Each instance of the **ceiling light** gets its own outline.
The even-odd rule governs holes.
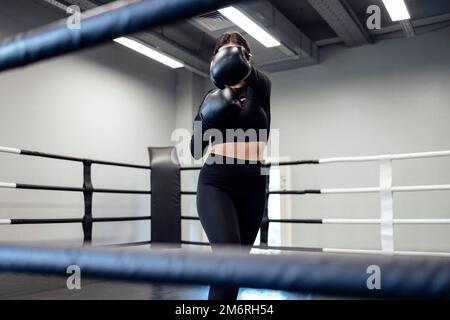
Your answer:
[[[254,38],[266,47],[274,47],[279,46],[282,44],[267,32],[244,14],[236,8],[232,7],[227,7],[219,10],[220,13]]]
[[[175,69],[176,68],[180,68],[184,67],[184,64],[172,58],[153,49],[137,41],[124,37],[114,39],[114,41],[135,51],[144,55],[165,65]]]
[[[383,0],[383,2],[386,8],[389,13],[392,20],[393,21],[397,21],[410,19],[410,15],[407,8],[405,3],[404,0]]]

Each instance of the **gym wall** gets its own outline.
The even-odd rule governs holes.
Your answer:
[[[280,156],[289,156],[294,160],[303,159],[446,150],[450,148],[450,50],[449,44],[450,33],[448,29],[418,36],[413,39],[396,39],[380,41],[374,44],[351,49],[341,46],[324,47],[321,52],[321,63],[316,66],[273,74],[272,127],[280,129]],[[322,195],[292,196],[292,218],[380,218],[379,195],[352,194],[348,195]],[[379,186],[378,163],[351,164],[325,164],[317,166],[292,167],[291,189],[357,187]],[[380,249],[380,237],[379,226],[305,225],[283,225],[283,228],[292,228],[292,244],[300,246]],[[450,180],[450,163],[448,158],[393,161],[393,185],[399,186],[437,184],[448,184]],[[394,218],[448,218],[450,210],[450,198],[447,191],[437,192],[398,193],[394,195]],[[450,226],[444,225],[412,226],[402,225],[395,227],[395,250],[449,251],[450,247]]]
[[[170,136],[175,126],[176,106],[176,72],[119,45],[112,43],[95,49],[73,54],[2,74],[0,78],[1,113],[0,118],[0,145],[47,152],[104,160],[142,164],[148,164],[147,147],[171,145]],[[0,189],[0,218],[77,218],[83,215],[83,197],[82,193],[4,189]],[[0,181],[82,187],[82,164],[55,160],[2,154],[0,158]],[[21,225],[3,226],[0,235],[0,241],[24,241],[78,244],[82,241],[82,226],[78,223],[61,225]],[[9,1],[7,8],[12,11],[1,13],[0,30],[2,38],[56,20],[55,10],[47,11],[29,1]],[[93,215],[98,217],[150,215],[150,201],[147,195],[94,194]],[[93,183],[95,187],[148,190],[150,186],[149,171],[93,165]],[[148,221],[95,223],[93,233],[93,241],[98,244],[140,241],[148,240],[150,236],[150,226]]]

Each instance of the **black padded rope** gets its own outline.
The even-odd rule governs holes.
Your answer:
[[[10,219],[10,223],[11,225],[15,224],[17,225],[34,224],[55,224],[76,223],[82,223],[84,219],[80,218],[63,218],[59,219]]]
[[[71,248],[54,248],[1,245],[0,250],[0,271],[9,272],[56,274],[65,275],[68,266],[75,265],[80,267],[84,276],[119,280],[160,282],[165,283],[209,285],[210,284],[271,289],[344,296],[395,298],[450,298],[450,259],[431,257],[409,257],[307,253],[271,255],[252,255],[236,250],[231,251],[199,252],[176,250],[141,252]],[[370,266],[378,266],[381,271],[381,290],[369,290],[367,284],[369,275],[367,271]]]
[[[111,166],[124,167],[137,169],[141,169],[150,170],[151,168],[152,167],[148,166],[133,164],[117,162],[106,161],[98,160],[89,160],[94,164]]]
[[[25,150],[21,150],[21,154],[26,155],[41,157],[56,159],[64,160],[81,162],[85,161],[89,161],[94,164],[104,165],[125,167],[141,169],[151,169],[151,167],[142,165],[133,164],[116,162],[97,160],[93,159],[89,159],[67,156],[33,151]],[[319,160],[300,160],[298,161],[291,161],[275,163],[268,163],[263,166],[265,167],[280,166],[297,165],[301,165],[320,164]],[[180,168],[181,171],[192,171],[201,170],[203,166],[185,166]]]
[[[183,195],[195,195],[198,193],[195,191],[181,191],[180,194]]]
[[[191,216],[181,216],[181,219],[184,220],[200,220],[200,219],[199,217]]]
[[[267,167],[278,166],[299,165],[311,165],[320,164],[319,160],[300,160],[298,161],[288,161],[280,162],[268,163],[263,166]]]
[[[267,191],[268,195],[272,194],[287,195],[296,195],[315,194],[320,194],[323,192],[319,189],[307,189],[305,190],[277,190]],[[195,191],[181,191],[182,196],[183,195],[195,195],[198,193]]]
[[[138,169],[142,169],[151,170],[150,166],[148,166],[133,164],[118,162],[107,161],[76,157],[47,153],[35,151],[25,150],[21,149],[20,154],[25,155],[53,159],[70,161],[79,162],[89,162],[93,164],[112,166],[132,168]]]
[[[208,242],[191,241],[188,240],[181,240],[181,244],[189,245],[202,246],[210,246],[210,243]]]
[[[20,149],[20,154],[25,155],[37,157],[49,158],[53,159],[64,160],[70,161],[83,162],[84,159],[76,157],[60,155],[47,153],[40,152],[34,151]]]
[[[135,217],[101,217],[93,218],[93,222],[117,222],[130,221],[134,221],[151,220],[151,216],[137,216]]]
[[[272,223],[283,223],[302,224],[323,224],[323,220],[321,219],[269,219],[269,222]]]
[[[16,36],[3,42],[0,47],[0,71],[22,66],[97,45],[110,41],[116,38],[166,24],[176,22],[227,6],[238,1],[236,0],[121,0],[92,9],[81,14],[81,23],[80,28],[67,28],[67,18],[45,26]]]
[[[16,188],[19,189],[37,190],[56,191],[80,192],[84,192],[84,188],[78,187],[55,186],[42,185],[26,184],[16,184]]]
[[[202,166],[183,166],[185,167],[180,167],[180,170],[183,171],[194,171],[201,170],[202,168]]]
[[[43,190],[50,191],[58,191],[79,192],[85,192],[86,188],[75,187],[57,186],[40,185],[28,184],[16,184],[16,188],[19,189]],[[123,194],[144,194],[148,195],[152,192],[148,190],[136,190],[114,189],[109,189],[95,188],[91,190],[95,193],[100,193]]]
[[[307,189],[305,190],[280,190],[268,191],[268,194],[272,194],[289,195],[295,195],[314,194],[321,194],[321,190],[319,189]]]
[[[262,166],[266,167],[282,166],[295,165],[313,165],[320,164],[320,160],[300,160],[298,161],[287,161],[281,162],[267,163]],[[181,167],[180,170],[189,171],[201,170],[203,166],[184,166],[186,167]]]
[[[106,189],[97,188],[93,189],[94,193],[101,193],[120,194],[141,194],[150,195],[152,192],[149,190],[135,190],[117,189]]]
[[[10,219],[12,224],[55,224],[76,223],[83,223],[85,219],[81,218],[56,218],[52,219]],[[139,216],[135,217],[106,217],[92,218],[91,222],[117,222],[132,221],[151,220],[151,216]]]

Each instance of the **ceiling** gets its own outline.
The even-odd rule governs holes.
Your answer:
[[[392,22],[381,0],[272,0],[270,1],[251,1],[235,5],[279,39],[283,46],[272,48],[265,48],[250,37],[247,37],[251,45],[256,64],[267,71],[275,72],[312,65],[319,63],[319,52],[325,46],[340,44],[347,46],[349,50],[353,47],[372,44],[387,37],[416,37],[424,30],[450,24],[450,0],[406,0],[411,16],[411,20],[402,22]],[[208,72],[208,63],[215,40],[223,32],[233,30],[242,31],[218,13],[210,13],[202,17],[146,31],[132,36],[137,39],[159,49],[184,61],[188,68],[194,72],[206,76]],[[381,30],[367,30],[366,23],[368,16],[366,10],[371,5],[378,5],[381,9]],[[63,5],[79,5],[83,11],[112,1],[113,0],[56,0]],[[60,10],[48,0],[33,0],[34,3],[55,10]]]

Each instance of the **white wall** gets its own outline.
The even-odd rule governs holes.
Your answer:
[[[338,46],[322,49],[322,61],[320,65],[273,75],[272,127],[281,129],[281,155],[295,159],[322,158],[327,157],[444,150],[450,150],[450,33],[448,29],[410,39],[393,39],[353,49]],[[369,195],[313,195],[292,197],[293,218],[379,218],[379,195]],[[377,163],[306,166],[292,169],[293,189],[378,186],[378,168]],[[293,244],[303,246],[380,249],[379,227],[373,226],[352,226],[299,225],[292,226]],[[449,192],[400,193],[394,196],[394,214],[396,218],[450,218],[450,201]],[[450,158],[411,160],[394,163],[393,185],[450,184]],[[400,250],[450,250],[450,226],[396,226],[395,247]]]
[[[201,165],[201,161],[194,161],[190,154],[189,147],[193,118],[195,117],[204,94],[204,89],[205,79],[184,69],[180,69],[177,73],[176,95],[176,111],[175,128],[184,132],[183,139],[183,143],[178,143],[178,140],[174,140],[178,148],[179,154],[179,159],[182,166]],[[199,221],[187,220],[182,220],[182,240],[198,241],[202,240],[202,229]],[[181,189],[188,191],[195,191],[197,186],[198,176],[198,171],[181,171]],[[181,208],[183,216],[196,216],[196,197],[193,195],[186,195],[181,197]]]
[[[176,72],[116,44],[112,43],[95,49],[62,57],[13,71],[0,74],[0,145],[89,158],[141,164],[148,164],[147,146],[171,146],[170,135],[175,126],[176,107],[175,102]],[[56,218],[83,217],[83,196],[77,193],[0,189],[0,218]],[[82,187],[82,166],[77,163],[12,155],[0,154],[0,181]],[[59,225],[0,226],[0,241],[34,241],[59,240],[72,243],[81,243],[82,235],[80,224]],[[150,197],[143,195],[126,195],[94,194],[94,216],[121,216],[148,215],[150,211]],[[93,165],[93,182],[95,187],[149,190],[149,172],[143,170],[125,169]],[[94,242],[98,244],[148,240],[150,236],[150,226],[148,221],[133,222],[97,223],[94,227]],[[9,0],[9,18],[0,20],[1,37],[23,31],[22,13],[28,15],[26,27],[42,24],[55,17],[44,8],[33,6],[33,2],[18,1],[16,11]],[[34,11],[32,16],[27,9]],[[35,10],[42,10],[41,14]]]

